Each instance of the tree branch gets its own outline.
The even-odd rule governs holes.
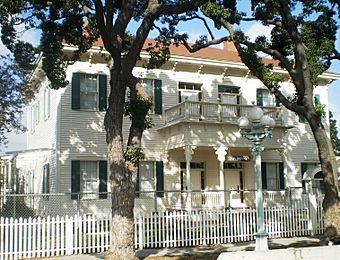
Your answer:
[[[103,7],[101,0],[93,0],[95,5],[96,10],[95,15],[98,24],[98,28],[100,32],[106,50],[111,54],[114,59],[116,55],[119,55],[114,52],[114,49],[111,41],[110,40],[111,37],[110,37],[106,26]]]
[[[201,20],[203,22],[204,26],[208,32],[211,38],[213,39],[215,38],[212,31],[211,30],[207,22],[204,18],[197,15],[193,15],[195,16],[187,17],[180,18],[177,20],[185,22],[188,21],[196,19]]]
[[[214,39],[207,42],[203,44],[194,44],[190,46],[184,39],[181,40],[183,44],[187,49],[189,52],[193,53],[210,46],[213,45],[219,44],[225,41],[229,40],[229,36],[225,36],[227,37],[222,37],[218,39]]]
[[[249,21],[260,21],[267,24],[273,25],[278,27],[282,27],[282,21],[278,20],[270,19],[266,19],[260,20],[256,18],[240,18],[240,20],[248,22]]]
[[[268,48],[262,46],[248,41],[242,41],[239,43],[246,45],[246,46],[265,53],[275,58],[281,62],[292,78],[296,78],[296,72],[295,70],[288,59],[278,51]]]
[[[193,1],[188,1],[180,4],[172,5],[159,5],[157,9],[157,14],[160,15],[165,15],[178,14],[193,10],[195,8],[197,8],[204,4],[208,2],[208,0],[191,0]]]

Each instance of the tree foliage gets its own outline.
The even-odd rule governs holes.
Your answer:
[[[338,156],[340,156],[340,140],[338,136],[339,133],[337,127],[337,122],[333,115],[331,111],[329,111],[330,127],[330,136],[334,151],[334,153]]]
[[[25,105],[34,95],[34,87],[27,85],[26,80],[30,73],[31,68],[30,64],[22,61],[21,63],[16,62],[13,57],[0,55],[0,62],[2,65],[0,68],[0,143],[3,144],[7,143],[6,134],[12,131],[20,132],[25,130],[25,129],[21,121],[21,115]],[[15,57],[20,61],[22,57],[24,55],[16,54],[21,57]]]

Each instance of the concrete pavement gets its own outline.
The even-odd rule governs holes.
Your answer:
[[[149,249],[138,250],[137,255],[140,259],[165,256],[170,256],[191,255],[209,253],[236,252],[253,251],[255,246],[255,242],[251,240],[251,242],[222,244],[211,246],[201,246],[193,247],[173,248]],[[269,249],[275,249],[290,248],[303,247],[320,246],[320,239],[317,237],[296,237],[292,238],[287,238],[269,239]],[[104,259],[105,253],[96,253],[92,254],[84,254],[68,256],[60,256],[58,257],[42,258],[48,260],[54,259],[67,260],[93,260]],[[340,254],[338,256],[339,258],[327,258],[327,260],[340,260]],[[238,258],[241,259],[249,259],[247,258]],[[340,248],[340,246],[336,246]]]

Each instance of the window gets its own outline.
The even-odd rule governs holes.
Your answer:
[[[98,195],[97,193],[99,188],[98,167],[98,163],[95,161],[81,161],[80,164],[80,176],[81,188],[82,198],[91,199],[96,199]]]
[[[107,108],[107,76],[105,75],[88,74],[80,73],[73,73],[72,82],[72,109],[94,110],[98,110],[103,111]]]
[[[180,103],[186,100],[193,101],[201,101],[202,99],[202,84],[193,83],[179,82],[179,103]]]
[[[241,169],[243,168],[243,164],[241,163],[230,163],[224,162],[224,169]]]
[[[32,105],[30,109],[30,113],[31,121],[30,120],[31,132],[33,133],[35,130],[35,119],[36,115],[35,110],[35,105]]]
[[[143,86],[147,94],[152,98],[152,102],[153,104],[151,110],[152,108],[152,113],[158,114],[162,114],[162,81],[158,79],[141,79],[141,83]]]
[[[193,169],[204,169],[205,167],[205,166],[204,162],[190,162],[190,168]],[[186,169],[186,162],[180,162],[180,168],[182,169]]]
[[[49,179],[50,177],[50,169],[49,164],[45,164],[43,167],[43,173],[42,188],[42,192],[43,194],[47,194],[50,193]],[[48,199],[48,198],[49,197],[45,198]]]
[[[88,199],[107,198],[107,161],[85,161],[73,160],[71,163],[71,199],[77,199],[80,193],[82,199]]]
[[[155,177],[154,170],[155,172],[154,166],[154,162],[140,162],[139,167],[139,184],[141,195],[150,196],[152,197],[155,194],[151,193],[147,193],[155,191]]]
[[[316,163],[306,163],[302,162],[300,166],[301,172],[301,183],[303,191],[306,192],[306,186],[305,182],[304,177],[305,172],[309,169],[313,169],[319,165]]]
[[[261,167],[262,179],[262,183],[263,189],[272,190],[282,190],[285,188],[284,183],[284,174],[283,163],[266,163],[262,162]]]
[[[47,120],[50,116],[50,111],[51,107],[49,106],[51,106],[50,101],[51,103],[50,96],[50,88],[48,85],[44,90],[44,119]]]
[[[240,104],[240,98],[239,93],[240,95],[240,89],[239,87],[223,85],[218,85],[218,95],[221,103],[224,104]]]
[[[279,104],[278,99],[276,102],[276,99],[274,95],[267,89],[257,89],[257,105],[260,106],[279,106]]]
[[[162,161],[144,161],[139,163],[137,180],[136,187],[137,196],[154,196],[154,191],[156,191],[156,196],[161,197],[164,195],[164,167]]]
[[[26,190],[28,194],[33,194],[34,192],[34,170],[30,170],[29,172],[28,170],[27,179],[27,188]]]
[[[36,113],[35,118],[35,123],[37,126],[40,121],[40,102],[38,101],[35,105],[35,115]]]

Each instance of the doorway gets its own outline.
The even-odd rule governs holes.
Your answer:
[[[229,207],[243,207],[245,206],[244,201],[244,178],[243,173],[242,164],[238,164],[236,169],[234,168],[226,168],[225,166],[224,175],[224,185],[226,192],[226,205]]]

